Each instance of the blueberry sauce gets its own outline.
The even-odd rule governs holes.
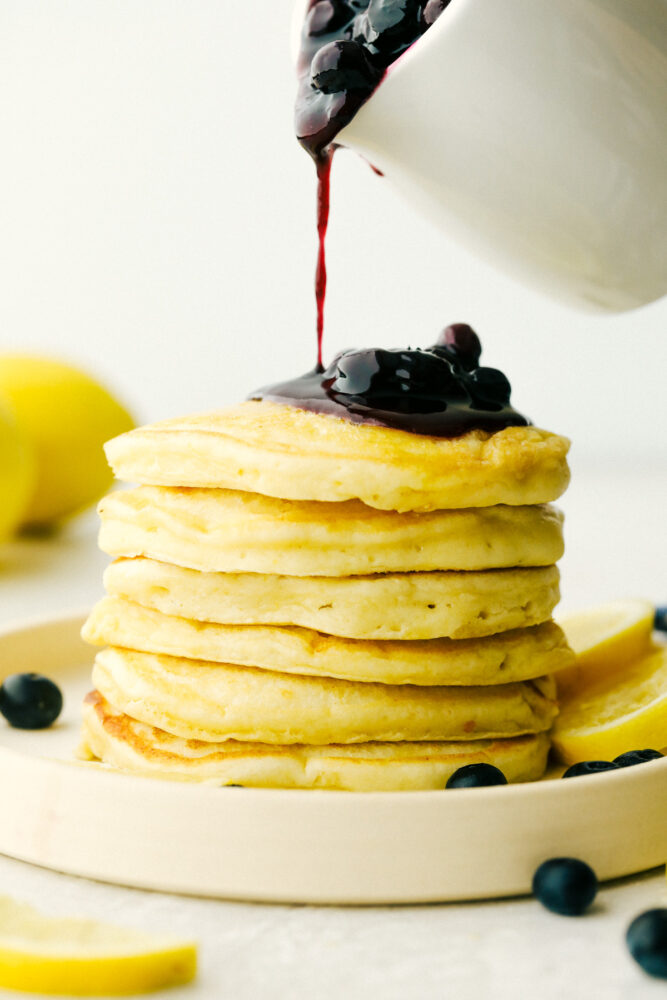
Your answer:
[[[369,423],[437,437],[456,437],[474,428],[493,432],[506,426],[525,426],[530,422],[510,406],[510,383],[500,371],[478,365],[482,346],[473,330],[463,323],[448,327],[433,346],[427,349],[344,351],[325,369],[322,348],[327,277],[325,247],[330,201],[330,173],[337,137],[379,85],[388,67],[435,22],[452,0],[309,0],[302,31],[298,63],[298,88],[295,113],[297,138],[315,161],[317,173],[317,216],[318,250],[315,287],[317,310],[317,361],[314,369],[301,377],[258,390],[251,398],[268,400],[341,417],[357,423]]]
[[[318,182],[317,204],[318,254],[316,279],[318,366],[322,367],[322,342],[326,280],[325,237],[328,218],[331,162],[336,138],[378,86],[387,68],[433,24],[451,0],[310,0],[303,26],[297,68],[299,82],[295,110],[296,136],[316,162]]]
[[[358,423],[363,422],[438,437],[455,437],[474,429],[496,431],[509,426],[525,426],[530,422],[510,405],[511,386],[503,373],[495,369],[480,366],[481,344],[475,332],[466,324],[455,324],[446,328],[432,347],[425,349],[371,349],[346,351],[336,357],[326,370],[319,363],[313,371],[298,378],[258,390],[250,397],[291,405],[311,411],[339,416]]]

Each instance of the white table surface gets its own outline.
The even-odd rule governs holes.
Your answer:
[[[54,913],[79,914],[196,938],[200,945],[200,973],[196,984],[167,993],[173,1000],[206,998],[324,1000],[365,998],[370,995],[386,1000],[532,998],[543,1000],[642,1000],[666,995],[667,983],[646,977],[630,958],[624,944],[625,928],[636,914],[654,906],[667,906],[667,886],[664,869],[604,886],[591,913],[580,919],[551,915],[532,899],[436,906],[353,909],[243,904],[177,897],[105,885],[66,876],[0,857],[0,890]],[[578,469],[575,456],[573,485],[561,503],[567,518],[567,553],[562,565],[563,609],[572,609],[616,597],[643,596],[667,604],[666,516],[667,484],[666,471],[625,468],[594,472]],[[106,560],[95,548],[95,518],[89,514],[54,537],[15,541],[0,551],[0,625],[86,608],[101,594],[101,576]]]

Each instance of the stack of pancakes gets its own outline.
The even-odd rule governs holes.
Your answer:
[[[96,655],[92,691],[84,704],[84,753],[127,771],[224,784],[369,790],[441,788],[456,769],[467,763],[492,762],[512,781],[532,780],[543,774],[549,745],[548,732],[557,711],[553,673],[572,663],[572,654],[551,615],[559,596],[556,562],[562,553],[562,517],[548,502],[560,496],[568,481],[566,439],[532,427],[511,427],[492,433],[474,430],[452,440],[426,437],[258,400],[206,415],[162,422],[121,435],[106,447],[115,475],[140,486],[111,494],[100,504],[102,549],[115,558],[104,577],[108,595],[94,609],[83,631],[87,641],[107,647]]]

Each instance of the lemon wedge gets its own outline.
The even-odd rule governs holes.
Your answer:
[[[558,673],[557,677],[560,696],[566,696],[591,682],[624,671],[627,666],[648,653],[651,647],[651,638],[655,609],[649,601],[638,599],[627,599],[612,602],[561,618],[559,622],[577,659],[575,665]]]
[[[7,897],[0,897],[0,988],[51,995],[126,995],[146,992],[190,982],[196,973],[196,945],[190,942],[180,942],[85,919],[49,917],[24,904]]]
[[[650,748],[662,751],[667,745],[667,645],[655,649],[640,659],[626,666],[624,672],[591,682],[572,694],[566,693],[561,703],[561,709],[552,734],[553,746],[561,760],[568,764],[591,759],[610,760],[628,750]]]

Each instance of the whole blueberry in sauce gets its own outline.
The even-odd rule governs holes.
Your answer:
[[[426,27],[430,27],[440,16],[452,0],[428,0],[423,9],[422,16],[423,21]]]
[[[364,91],[375,78],[376,74],[362,47],[353,41],[336,41],[331,42],[319,49],[312,61],[311,68],[312,88],[326,94],[335,94],[344,91]]]

